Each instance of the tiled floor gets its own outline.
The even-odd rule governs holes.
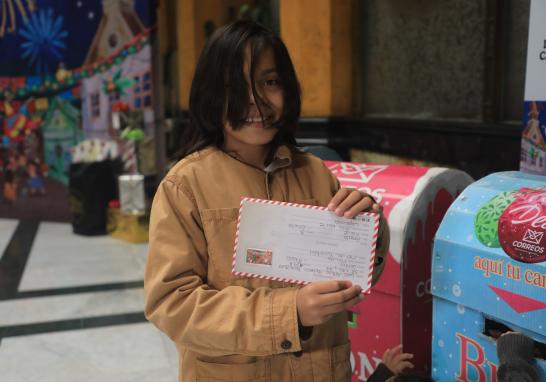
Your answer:
[[[139,382],[143,381],[172,382],[177,381],[178,361],[174,344],[143,318],[143,285],[142,278],[146,254],[146,245],[135,245],[107,237],[83,237],[72,234],[70,224],[32,222],[0,219],[0,378],[1,382],[48,381],[63,382],[92,381]]]

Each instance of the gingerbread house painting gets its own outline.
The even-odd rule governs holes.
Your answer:
[[[103,8],[103,14],[96,33],[88,52],[85,60],[84,65],[90,64],[101,58],[109,57],[133,38],[145,31],[145,27],[134,8],[134,0],[102,0]]]
[[[44,146],[45,160],[50,170],[48,176],[66,185],[68,184],[68,170],[71,160],[70,149],[77,144],[83,139],[80,124],[80,111],[69,103],[71,102],[55,97],[50,102],[49,108],[45,116],[44,122],[41,127],[44,139]]]
[[[543,105],[543,103],[533,101],[527,103],[529,108],[526,127],[522,133],[522,142],[520,160],[520,167],[523,171],[538,174],[543,174],[546,168],[546,142],[541,127],[545,123],[541,119],[539,110]]]
[[[120,65],[112,66],[109,70],[94,75],[82,81],[82,115],[83,127],[86,138],[98,138],[107,139],[112,137],[111,124],[111,113],[112,105],[117,102],[122,102],[127,104],[131,110],[142,110],[147,131],[151,129],[153,124],[151,62],[151,48],[147,46],[135,54],[126,57]],[[110,90],[108,85],[117,78],[126,84],[124,89]]]
[[[542,149],[546,148],[546,143],[543,136],[542,132],[540,130],[539,123],[539,119],[530,119],[523,133],[523,137],[531,141],[537,147]]]

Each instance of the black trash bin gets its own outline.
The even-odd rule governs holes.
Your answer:
[[[74,233],[84,235],[106,235],[107,208],[109,201],[118,198],[117,178],[122,172],[122,164],[119,159],[99,161],[101,162],[81,163],[71,164],[69,174],[69,183],[70,201],[72,213],[72,224]]]

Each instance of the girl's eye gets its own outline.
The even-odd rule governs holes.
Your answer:
[[[265,81],[265,85],[269,87],[273,87],[278,86],[280,85],[280,81],[277,79],[269,79]]]

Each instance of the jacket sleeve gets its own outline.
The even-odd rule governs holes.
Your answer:
[[[199,213],[191,190],[167,177],[160,185],[154,199],[151,213],[149,250],[145,273],[145,316],[176,343],[196,352],[203,353],[209,356],[220,356],[234,354],[258,356],[300,351],[296,303],[296,288],[259,288],[253,291],[240,286],[229,286],[219,291],[207,286],[207,246]]]
[[[369,382],[385,382],[395,375],[384,363],[380,363],[374,371],[368,378],[366,381]]]

